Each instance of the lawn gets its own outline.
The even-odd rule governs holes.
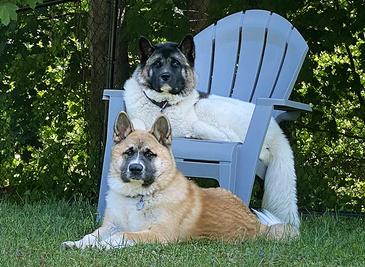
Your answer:
[[[316,217],[310,216],[303,217],[302,234],[298,240],[287,243],[272,242],[264,240],[249,241],[237,244],[204,241],[183,243],[172,245],[140,245],[124,249],[108,251],[87,250],[83,251],[61,249],[60,245],[62,241],[79,238],[83,235],[93,230],[96,226],[94,220],[96,207],[82,201],[70,204],[65,201],[53,201],[49,200],[44,202],[16,204],[10,200],[0,199],[0,266],[244,266],[270,265],[288,266],[365,266],[365,235],[364,218],[349,218],[325,216]]]

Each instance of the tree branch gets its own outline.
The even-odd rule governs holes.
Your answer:
[[[365,100],[363,96],[361,94],[362,89],[365,90],[361,83],[360,77],[356,70],[356,66],[355,65],[353,56],[348,45],[346,44],[344,44],[347,54],[350,60],[350,64],[352,73],[354,80],[356,83],[354,87],[354,89],[355,93],[358,98],[360,104],[360,108],[362,116],[361,116],[365,124]]]

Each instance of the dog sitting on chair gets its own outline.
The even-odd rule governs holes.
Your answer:
[[[277,224],[279,220],[266,211],[266,225],[262,224],[250,210],[242,203],[240,199],[228,191],[220,188],[202,189],[182,175],[176,168],[174,159],[171,150],[171,128],[168,119],[164,116],[159,117],[154,123],[150,131],[135,130],[125,112],[119,114],[114,129],[114,143],[108,179],[109,189],[106,199],[106,209],[102,226],[90,234],[77,241],[69,241],[62,243],[65,248],[78,248],[82,249],[91,247],[102,249],[120,248],[133,245],[137,243],[169,243],[203,238],[230,241],[241,240],[262,236],[274,239],[281,239],[285,237],[295,237],[298,233],[295,228],[284,224]]]
[[[254,104],[227,97],[202,94],[196,90],[196,76],[194,70],[195,51],[193,38],[187,35],[180,44],[167,42],[153,46],[148,40],[142,37],[139,42],[140,54],[140,63],[129,80],[124,84],[126,109],[135,127],[141,129],[149,129],[157,118],[162,114],[169,118],[172,126],[173,137],[188,137],[220,141],[243,142],[249,125],[254,108]],[[296,176],[294,166],[293,154],[288,141],[276,121],[272,119],[269,126],[260,156],[261,160],[268,166],[265,178],[263,204],[263,208],[271,212],[284,222],[290,223],[299,229],[300,222],[298,212],[296,193]]]

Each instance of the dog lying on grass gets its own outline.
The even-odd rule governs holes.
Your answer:
[[[211,188],[207,189],[199,188],[194,182],[189,180],[178,171],[170,148],[171,142],[171,128],[168,119],[164,116],[159,117],[155,122],[150,131],[134,130],[133,126],[125,112],[119,114],[114,129],[114,145],[112,151],[112,158],[108,180],[109,186],[105,216],[101,227],[77,241],[67,241],[62,244],[66,248],[93,248],[106,249],[126,247],[139,243],[169,243],[203,238],[230,241],[243,240],[260,236],[265,236],[271,239],[281,239],[285,237],[293,237],[297,235],[297,230],[289,225],[283,224],[267,212],[266,225],[259,221],[255,215],[244,205],[240,199],[228,191],[220,188]],[[256,212],[262,217],[264,214]]]

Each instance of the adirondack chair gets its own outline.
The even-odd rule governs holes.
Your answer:
[[[260,160],[259,156],[270,119],[273,115],[277,121],[297,118],[299,111],[311,111],[308,105],[288,100],[309,47],[298,31],[285,19],[277,14],[262,10],[249,10],[245,12],[239,12],[226,17],[211,25],[195,36],[196,54],[195,66],[198,77],[198,83],[197,87],[199,91],[230,97],[255,103],[256,105],[244,143],[225,142],[179,138],[174,138],[172,148],[178,167],[186,176],[217,179],[220,186],[230,190],[242,199],[247,205],[250,201],[255,175],[264,179],[266,168]],[[112,142],[113,125],[119,112],[124,109],[123,90],[104,90],[103,99],[109,101],[107,135],[98,206],[98,212],[99,218],[103,215],[105,206],[105,195],[107,191],[107,180]]]

